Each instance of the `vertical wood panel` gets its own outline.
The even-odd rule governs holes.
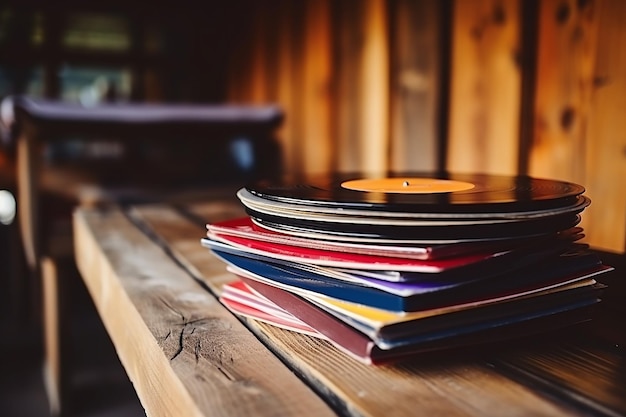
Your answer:
[[[307,0],[306,5],[304,43],[304,53],[302,57],[303,66],[302,71],[303,78],[302,83],[293,87],[298,91],[302,101],[302,119],[304,129],[299,133],[303,145],[301,152],[302,158],[300,167],[305,174],[325,172],[331,168],[332,141],[331,132],[331,69],[332,43],[330,21],[330,0]]]
[[[254,39],[254,46],[251,51],[251,59],[250,68],[255,69],[250,72],[251,76],[251,82],[249,96],[249,100],[253,103],[263,103],[270,100],[270,85],[272,77],[269,68],[271,64],[269,60],[270,40],[270,30],[272,22],[268,21],[269,17],[268,8],[266,2],[252,2],[251,7],[253,10],[252,16],[254,16],[252,23],[252,28]]]
[[[252,57],[254,48],[256,48],[256,38],[251,28],[254,24],[255,15],[249,14],[242,15],[241,30],[237,39],[233,43],[233,51],[230,55],[228,66],[228,71],[229,77],[227,89],[227,93],[228,101],[236,103],[246,102],[250,100],[249,95],[253,79],[251,70],[253,63]],[[245,1],[241,4],[248,4]]]
[[[530,146],[534,134],[535,116],[534,106],[535,104],[537,77],[537,64],[539,13],[539,0],[526,0],[520,3],[521,32],[520,33],[520,50],[519,54],[521,77],[520,114],[519,126],[518,159],[518,174],[523,175],[528,175]]]
[[[297,136],[293,118],[296,113],[298,96],[295,87],[296,67],[294,49],[298,46],[295,17],[296,5],[290,0],[280,0],[277,16],[277,61],[274,69],[277,79],[275,101],[280,104],[286,115],[286,121],[282,125],[278,135],[282,151],[284,166],[287,172],[296,172],[296,146]]]
[[[585,127],[588,115],[592,89],[593,67],[596,39],[596,25],[592,2],[577,2],[573,0],[547,0],[540,3],[538,66],[536,92],[535,125],[528,170],[531,175],[567,180],[583,183],[585,178]]]
[[[365,39],[363,55],[363,76],[361,84],[361,88],[364,93],[363,100],[359,103],[361,107],[363,127],[363,139],[361,151],[363,169],[374,172],[382,172],[388,168],[387,156],[388,152],[389,130],[388,114],[389,108],[389,61],[387,15],[386,11],[385,0],[367,0],[365,8],[365,17],[368,29],[365,33]]]
[[[594,247],[621,252],[625,250],[626,232],[626,189],[622,180],[626,177],[626,158],[623,153],[626,142],[623,117],[626,106],[626,30],[623,23],[626,18],[625,2],[601,0],[583,2],[550,0],[541,3],[537,90],[534,136],[530,156],[530,174],[573,181],[583,184],[592,200],[592,206],[584,212],[582,225],[585,229],[586,241]]]
[[[447,166],[450,171],[479,171],[492,173],[515,174],[517,170],[518,152],[518,133],[520,101],[520,73],[518,62],[520,13],[518,0],[490,0],[458,1],[454,2],[453,21],[453,42],[450,131]]]
[[[326,142],[330,140],[331,135],[324,131],[328,130],[327,91],[326,85],[330,76],[328,68],[329,64],[330,45],[328,37],[329,25],[325,25],[323,13],[315,12],[325,5],[312,2],[295,2],[291,0],[269,1],[256,1],[243,0],[242,7],[250,7],[254,12],[239,15],[242,19],[239,41],[231,57],[228,96],[229,102],[250,103],[261,103],[274,102],[280,105],[286,114],[286,119],[278,133],[285,170],[291,173],[306,173],[306,163],[328,164],[329,153]]]
[[[382,0],[353,1],[335,2],[334,37],[335,56],[334,97],[336,105],[334,113],[334,134],[336,158],[336,169],[344,172],[360,170],[379,171],[387,169],[389,130],[389,58],[386,2]]]
[[[598,26],[595,68],[593,72],[593,81],[594,89],[590,104],[589,123],[587,123],[585,160],[587,165],[585,184],[593,202],[591,207],[584,214],[584,226],[588,242],[595,247],[623,253],[626,249],[626,57],[626,2],[619,0],[603,0],[597,2],[595,13],[598,17]]]
[[[257,39],[255,46],[252,52],[251,68],[255,69],[252,73],[249,96],[250,97],[249,101],[253,103],[262,103],[269,99],[268,85],[269,79],[267,68],[268,64],[267,59],[267,42],[265,29],[265,23],[264,19],[255,19],[255,22],[258,26],[255,31],[255,36]]]
[[[249,42],[241,42],[240,54],[234,54],[230,80],[229,101],[250,102],[276,101],[285,109],[287,116],[281,135],[287,170],[292,173],[313,174],[334,169],[342,171],[387,169],[389,140],[389,38],[385,0],[349,1],[336,4],[327,0],[298,2],[284,0],[253,5],[255,12],[251,18]]]
[[[363,54],[365,34],[367,30],[365,16],[364,3],[359,0],[347,0],[333,3],[334,13],[333,25],[335,29],[334,44],[334,80],[333,84],[335,107],[333,132],[336,142],[336,152],[335,161],[336,167],[339,171],[348,172],[358,171],[361,167],[361,156],[359,150],[362,146],[362,117],[357,104],[364,99],[361,87],[362,58]]]
[[[416,170],[431,171],[437,169],[437,143],[440,132],[437,131],[438,89],[440,72],[439,63],[440,44],[438,23],[440,18],[437,0],[398,0],[391,2],[391,99],[391,138],[390,161],[391,169],[399,171]]]
[[[300,174],[304,172],[305,149],[307,138],[307,121],[309,118],[306,112],[307,102],[306,97],[303,93],[303,87],[306,80],[304,73],[304,69],[306,65],[305,58],[308,52],[306,45],[306,24],[307,2],[294,2],[297,6],[292,16],[294,27],[293,37],[294,39],[294,45],[291,53],[294,72],[292,83],[290,87],[294,96],[294,100],[291,106],[287,111],[292,111],[287,118],[287,123],[290,123],[294,137],[290,139],[293,151],[291,164],[292,170],[290,173],[296,173]]]

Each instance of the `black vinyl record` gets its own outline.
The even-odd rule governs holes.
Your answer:
[[[322,175],[302,181],[287,179],[280,181],[262,181],[246,185],[246,190],[251,194],[269,201],[308,206],[313,211],[318,207],[358,210],[376,210],[394,212],[418,212],[466,214],[468,218],[485,213],[527,212],[555,209],[575,205],[585,190],[581,185],[568,182],[522,176],[478,174],[412,172],[408,173],[390,173],[385,175],[345,174]]]
[[[434,224],[430,226],[393,226],[382,224],[360,224],[348,223],[337,225],[336,223],[274,216],[256,212],[246,208],[247,213],[260,225],[267,225],[287,233],[291,230],[307,231],[311,233],[340,233],[344,236],[359,237],[376,237],[380,239],[418,239],[424,241],[442,240],[447,241],[458,241],[500,239],[515,237],[534,236],[549,234],[572,228],[580,223],[580,216],[575,214],[558,215],[551,218],[530,220],[505,224],[498,224],[451,226],[446,225],[440,226]]]

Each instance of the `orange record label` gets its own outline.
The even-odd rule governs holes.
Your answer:
[[[423,194],[453,192],[463,191],[475,188],[474,184],[467,182],[449,180],[426,178],[382,178],[380,179],[363,179],[346,181],[340,185],[344,188],[358,191],[392,193]]]

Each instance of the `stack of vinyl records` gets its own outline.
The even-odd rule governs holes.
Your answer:
[[[590,203],[581,185],[544,179],[476,174],[419,174],[381,177],[328,176],[304,184],[296,181],[260,182],[243,187],[237,194],[249,216],[207,225],[208,233],[201,243],[215,253],[239,279],[225,286],[219,298],[233,313],[325,339],[343,351],[366,363],[383,363],[424,352],[519,337],[589,320],[604,286],[596,281],[597,276],[612,269],[605,265],[582,244],[581,214]]]

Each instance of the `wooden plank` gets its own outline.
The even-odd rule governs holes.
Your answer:
[[[124,366],[149,416],[279,415],[333,415],[332,411],[306,386],[275,357],[208,292],[143,233],[119,210],[83,210],[75,212],[74,219],[77,264]],[[195,239],[203,233],[200,225],[189,238]]]
[[[585,229],[587,242],[597,248],[620,252],[626,250],[626,190],[621,182],[626,175],[625,151],[626,139],[619,127],[626,103],[626,51],[623,46],[626,39],[626,29],[623,24],[626,13],[623,2],[610,0],[590,2],[562,1],[541,1],[540,10],[540,33],[535,111],[536,121],[530,155],[530,174],[582,183],[587,189],[587,194],[594,203],[584,214],[582,225]]]
[[[336,170],[343,172],[355,172],[359,171],[382,172],[388,168],[389,140],[389,70],[390,66],[388,41],[389,37],[387,3],[382,0],[340,2],[335,4],[335,21],[333,26],[335,45],[334,102],[336,106],[333,120],[334,126]]]
[[[547,344],[539,349],[535,349],[525,346],[518,350],[505,352],[493,362],[495,366],[522,378],[526,378],[534,385],[542,388],[556,396],[578,402],[582,406],[590,410],[590,414],[599,414],[607,416],[623,416],[626,411],[626,375],[619,370],[624,360],[624,350],[616,343],[598,343],[598,338],[587,337],[583,334],[578,340],[571,337],[563,339],[556,343]]]
[[[626,188],[623,181],[626,176],[626,136],[624,132],[624,109],[626,109],[626,33],[626,2],[618,0],[604,0],[597,3],[598,27],[596,52],[593,76],[594,89],[590,105],[589,121],[587,125],[585,154],[586,176],[584,183],[593,202],[591,206],[584,216],[587,240],[593,247],[621,253],[626,252]]]
[[[432,0],[398,0],[390,2],[391,8],[391,70],[390,74],[391,84],[390,96],[391,108],[391,125],[390,166],[396,171],[433,171],[437,169],[439,132],[437,131],[438,87],[440,82],[439,55],[441,48],[439,36],[439,8],[437,2]]]
[[[586,149],[585,126],[587,122],[592,86],[593,59],[595,51],[596,24],[590,1],[586,6],[586,12],[573,1],[548,0],[539,3],[539,38],[537,56],[537,76],[534,109],[535,124],[529,151],[529,175],[571,181],[585,185],[586,181],[585,147]],[[593,209],[589,209],[584,213],[582,226],[588,228],[587,216]]]
[[[298,167],[303,173],[310,174],[328,171],[331,167],[332,157],[331,153],[333,140],[331,133],[332,104],[331,99],[332,61],[331,44],[332,40],[330,23],[331,21],[329,0],[307,0],[305,7],[304,31],[302,65],[302,84],[292,86],[299,90],[302,103],[300,120],[304,125],[297,140],[302,140],[299,159],[301,163]]]
[[[517,60],[517,52],[519,48],[519,26],[520,22],[519,1],[476,0],[476,1],[454,1],[453,22],[453,47],[450,116],[447,169],[453,171],[468,171],[501,174],[517,174],[521,74]]]
[[[362,53],[361,78],[359,86],[362,92],[362,101],[352,104],[360,107],[360,118],[362,125],[360,148],[361,160],[359,169],[374,172],[383,172],[388,169],[389,117],[389,62],[387,12],[384,0],[367,0],[364,4],[364,16],[365,22],[364,41]]]
[[[252,38],[254,42],[250,52],[251,56],[250,68],[254,68],[254,71],[247,72],[251,78],[251,85],[248,98],[252,103],[265,103],[271,100],[272,95],[271,90],[271,85],[274,80],[271,67],[272,63],[270,53],[271,48],[270,41],[270,33],[273,23],[270,18],[268,10],[269,5],[264,2],[252,2],[248,5],[251,9],[250,14],[252,21]]]
[[[298,168],[297,162],[298,136],[295,124],[297,120],[296,111],[299,101],[298,89],[294,87],[296,83],[296,71],[298,63],[294,52],[299,45],[298,39],[296,12],[301,5],[289,0],[281,0],[277,3],[276,41],[277,55],[276,68],[273,69],[276,77],[276,101],[283,109],[286,115],[286,120],[281,125],[277,135],[280,142],[284,162],[285,172],[297,172]]]
[[[308,1],[301,2],[260,2],[252,5],[259,10],[251,20],[254,27],[243,52],[245,58],[237,57],[237,65],[231,78],[229,100],[234,101],[277,101],[283,108],[287,116],[282,128],[280,139],[288,172],[308,174],[327,171],[333,165],[331,125],[332,121],[332,101],[331,92],[332,76],[331,19],[329,1]]]
[[[198,251],[200,239],[206,236],[205,224],[246,215],[243,205],[238,201],[211,201],[204,203],[200,202],[184,206],[184,210],[198,221],[192,221],[182,218],[180,212],[176,210],[165,209],[162,205],[142,205],[131,210],[128,214],[137,222],[142,224],[154,233],[154,238],[158,239],[161,245],[166,246],[175,259],[188,270],[193,277],[206,284],[217,297],[221,294],[223,285],[233,280],[234,276],[226,271],[223,263],[217,260],[205,250]]]
[[[365,33],[367,28],[364,16],[364,1],[349,1],[333,2],[334,58],[333,97],[335,108],[333,123],[333,134],[336,141],[335,156],[337,170],[347,172],[356,172],[362,169],[361,163],[362,159],[361,155],[363,123],[359,105],[364,99],[361,87],[362,57],[363,53]]]
[[[505,409],[508,415],[563,416],[576,414],[575,410],[548,401],[539,395],[482,365],[475,357],[461,355],[436,357],[426,356],[400,364],[376,367],[364,365],[345,355],[327,342],[248,320],[247,325],[293,368],[321,392],[346,415],[365,416],[404,416],[415,415],[417,409],[421,415],[438,416],[500,416]],[[160,207],[143,207],[134,211],[133,215],[146,224],[167,246],[180,262],[187,266],[214,291],[219,292],[222,284],[235,277],[227,273],[218,271],[212,255],[197,242],[198,226],[189,222],[173,211],[169,212]],[[211,221],[212,213],[206,213],[206,221]],[[201,215],[200,210],[194,212]]]
[[[44,257],[41,263],[44,346],[44,360],[43,369],[44,385],[49,403],[50,415],[57,416],[70,409],[69,405],[71,401],[69,380],[71,367],[68,347],[68,329],[69,323],[68,306],[66,298],[68,290],[63,277],[58,272],[58,265],[52,258]]]
[[[576,1],[547,0],[540,3],[536,96],[535,109],[535,125],[529,162],[529,171],[530,175],[573,181],[583,184],[585,177],[585,127],[590,95],[592,87],[591,81],[595,42],[595,25],[590,2],[583,8],[579,8]]]

